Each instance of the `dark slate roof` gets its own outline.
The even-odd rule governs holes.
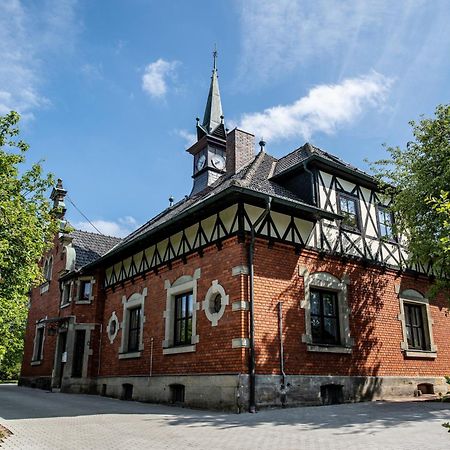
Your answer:
[[[123,240],[117,237],[107,236],[79,230],[75,230],[69,234],[73,239],[72,243],[76,253],[76,257],[75,270],[76,270],[94,261],[106,253]]]
[[[324,160],[335,165],[341,166],[342,168],[350,170],[361,175],[372,177],[369,174],[344,161],[336,156],[306,142],[304,145],[278,160],[274,173],[274,177],[282,173],[301,163],[311,156],[315,155]]]
[[[290,191],[284,188],[280,185],[270,180],[276,167],[277,159],[270,155],[264,152],[259,152],[252,162],[235,174],[231,176],[226,174],[221,177],[214,183],[204,190],[192,196],[186,197],[171,207],[166,209],[125,238],[115,249],[116,250],[127,245],[138,238],[192,207],[232,186],[245,188],[255,192],[290,201],[300,205],[305,205],[310,206]]]

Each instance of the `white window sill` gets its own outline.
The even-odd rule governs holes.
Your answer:
[[[62,309],[68,307],[70,304],[70,302],[63,304],[60,305],[60,309]]]
[[[83,305],[86,304],[90,304],[93,302],[90,300],[77,300],[76,299],[75,304],[79,304]]]
[[[42,361],[43,360],[34,360],[36,361],[31,361],[30,365],[32,366],[36,366],[41,365]]]
[[[341,346],[323,345],[312,344],[308,344],[306,349],[310,352],[334,353],[349,354],[353,353],[352,352],[352,348],[348,347]]]
[[[437,352],[428,351],[414,350],[405,350],[404,353],[406,357],[419,358],[424,358],[433,359],[437,358]]]
[[[119,359],[126,359],[139,358],[141,355],[141,351],[136,351],[138,352],[120,353],[119,355]]]
[[[41,286],[40,284],[40,293],[41,295],[47,292],[48,292],[49,288],[49,283],[50,285],[49,281],[44,282]]]
[[[189,345],[185,346],[180,346],[167,348],[163,349],[163,355],[167,355],[183,353],[195,352],[196,348],[196,345]]]

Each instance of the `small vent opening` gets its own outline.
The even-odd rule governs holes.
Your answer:
[[[172,384],[171,386],[170,384],[171,399],[171,403],[176,404],[183,404],[185,400],[185,386],[181,384]]]
[[[330,405],[343,403],[343,386],[336,384],[328,384],[320,386],[320,393],[323,405]]]
[[[427,394],[434,394],[434,385],[431,383],[421,383],[417,385],[417,387],[418,395]]]
[[[133,385],[128,383],[126,383],[122,385],[122,399],[125,400],[132,400],[133,396]]]

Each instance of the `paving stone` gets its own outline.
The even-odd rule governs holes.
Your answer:
[[[174,449],[275,450],[294,449],[323,450],[422,449],[442,450],[450,448],[450,434],[441,426],[443,422],[450,420],[450,407],[449,403],[411,402],[377,402],[261,411],[256,414],[243,414],[239,415],[216,412],[192,410],[166,406],[124,401],[96,396],[54,393],[11,385],[0,385],[0,423],[14,433],[2,445],[2,449],[59,449],[63,450],[98,449]]]

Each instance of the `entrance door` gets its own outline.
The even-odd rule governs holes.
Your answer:
[[[75,338],[73,359],[72,372],[72,377],[78,378],[82,378],[84,355],[86,330],[75,330]]]

